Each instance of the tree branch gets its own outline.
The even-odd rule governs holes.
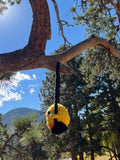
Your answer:
[[[93,36],[77,44],[66,51],[57,55],[45,56],[45,53],[44,55],[47,40],[50,39],[51,32],[50,25],[50,17],[49,12],[48,5],[46,0],[28,0],[30,1],[33,13],[33,22],[31,31],[29,39],[28,45],[22,49],[15,51],[10,53],[0,54],[0,73],[16,72],[17,71],[33,69],[40,68],[46,68],[53,71],[56,71],[56,62],[58,61],[61,63],[60,68],[60,73],[69,74],[73,71],[72,69],[64,64],[63,63],[67,62],[87,49],[92,48],[90,47],[100,46],[104,47],[108,52],[114,56],[119,57],[120,57],[120,52],[119,52],[108,42],[104,39]],[[59,13],[57,11],[58,21],[60,21],[59,17]],[[56,5],[55,0],[51,0],[55,3]],[[57,7],[56,12],[58,9]]]
[[[15,133],[9,137],[2,147],[1,149],[0,147],[0,156],[6,148],[8,143],[12,140],[11,139],[17,135],[17,133]]]
[[[34,54],[32,55],[25,52],[24,49],[10,53],[2,54],[0,56],[0,72],[3,73],[10,72],[14,72],[22,70],[26,70],[38,68],[46,68],[50,70],[55,71],[56,69],[56,62],[58,61],[61,63],[60,70],[60,73],[69,74],[74,70],[63,64],[62,63],[63,63],[67,62],[81,53],[87,49],[92,48],[90,47],[100,46],[104,47],[109,53],[116,57],[120,57],[120,52],[118,51],[108,42],[105,39],[93,36],[91,36],[91,37],[83,41],[72,47],[66,51],[57,55],[52,55],[48,56],[42,55],[34,56]]]
[[[8,147],[12,149],[21,154],[28,154],[32,153],[36,150],[36,146],[32,151],[24,151],[20,150],[17,148],[16,148],[9,144],[7,144],[6,147]]]
[[[32,152],[30,151],[22,151],[16,148],[9,144],[7,144],[6,147],[8,147],[12,149],[21,154],[28,154]]]
[[[18,136],[18,137],[22,135],[26,130],[28,128],[25,128],[22,132],[18,134],[18,132],[17,132],[13,134],[6,140],[4,144],[0,149],[0,156],[9,144],[9,142],[14,138],[12,137]]]
[[[112,156],[116,158],[117,156],[116,152],[114,152],[116,151],[111,148],[106,146],[99,146],[99,148],[104,148],[110,150],[114,155],[115,156]]]
[[[51,57],[53,58],[51,59],[56,59],[56,60],[61,62],[62,63],[66,62],[70,60],[76,56],[79,55],[79,54],[87,49],[92,48],[90,47],[100,46],[104,47],[109,53],[116,57],[120,57],[120,52],[118,51],[106,40],[105,39],[94,36],[91,36],[91,37],[83,41],[72,47],[66,51],[58,55],[46,56],[50,58]]]

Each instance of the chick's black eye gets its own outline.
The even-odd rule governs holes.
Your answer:
[[[48,116],[50,113],[50,111],[48,111]]]

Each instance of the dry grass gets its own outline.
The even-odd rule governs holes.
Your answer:
[[[110,157],[109,154],[108,155],[103,155],[103,156],[95,156],[95,160],[109,160]],[[64,160],[64,159],[67,160],[67,157],[68,159],[70,158],[71,156],[70,156],[70,153],[68,152],[62,154],[62,158],[60,160],[62,159],[62,160]],[[86,158],[84,158],[84,160],[91,160],[90,156]],[[113,158],[112,160],[115,160],[115,158]],[[84,155],[85,156],[85,155]],[[68,158],[69,157],[69,158]],[[78,160],[79,160],[79,159]]]
[[[99,158],[98,156],[96,160],[109,160],[110,157],[106,155],[100,157]]]
[[[109,160],[110,156],[106,155],[102,155],[104,156],[97,156],[96,155],[95,160]],[[85,160],[90,160],[90,158],[86,158]],[[114,158],[111,160],[116,160]]]

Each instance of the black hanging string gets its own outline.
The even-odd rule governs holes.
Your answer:
[[[55,114],[59,113],[58,112],[58,105],[57,105],[60,101],[60,76],[59,72],[60,62],[57,62],[56,67],[56,82],[55,95]]]
[[[57,62],[56,67],[56,79],[55,94],[55,109],[54,107],[55,114],[59,114],[58,111],[58,103],[60,103],[60,73],[59,75],[60,62]],[[67,128],[67,126],[62,122],[57,120],[59,119],[55,118],[54,121],[54,127],[52,129],[52,133],[57,134],[63,133]]]

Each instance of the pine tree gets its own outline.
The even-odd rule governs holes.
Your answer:
[[[0,150],[1,150],[5,142],[8,138],[10,133],[8,132],[7,125],[3,124],[2,119],[2,114],[0,114]],[[5,157],[7,157],[5,156],[9,154],[9,150],[7,150],[5,151],[0,155],[1,159],[3,159]]]
[[[42,137],[39,125],[37,122],[37,116],[34,114],[28,116],[22,117],[21,116],[14,120],[13,119],[13,123],[15,130],[15,132],[22,133],[20,132],[24,132],[20,137],[16,137],[18,138],[14,141],[14,144],[17,139],[16,147],[20,150],[23,150],[24,147],[24,153],[26,150],[26,155],[30,158],[32,157],[33,160],[39,160],[46,159],[48,158],[46,153],[43,149],[43,144]],[[22,153],[22,151],[20,154],[20,158]],[[17,156],[18,158],[18,155]],[[14,157],[15,159],[15,156]]]
[[[109,54],[107,51],[100,47],[94,47],[96,48],[91,48],[86,51],[84,59],[83,59],[81,68],[85,78],[88,87],[91,87],[96,85],[96,91],[94,103],[92,102],[93,107],[94,106],[98,106],[102,112],[103,116],[105,117],[104,126],[106,129],[107,136],[110,141],[110,136],[111,138],[111,145],[110,142],[108,143],[110,148],[117,152],[118,158],[119,156],[119,143],[120,145],[118,133],[119,131],[119,95],[120,65],[120,59],[117,59]],[[81,25],[86,26],[86,35],[90,35],[92,34],[100,37],[101,36],[105,38],[115,47],[119,50],[120,49],[119,40],[120,40],[119,35],[119,23],[120,21],[117,10],[116,13],[112,11],[117,9],[119,9],[117,5],[120,1],[119,0],[115,1],[96,1],[92,0],[88,2],[89,1],[80,1],[82,0],[76,2],[77,5],[72,8],[71,10],[74,14],[73,20],[74,19],[77,25]],[[92,106],[89,106],[91,111]]]
[[[116,12],[117,7],[119,11],[119,9],[118,5],[120,2],[119,0],[113,2],[107,1],[102,1],[98,0],[96,1],[92,0],[88,1],[78,0],[76,5],[70,9],[73,14],[73,18],[75,22],[77,25],[81,25],[86,26],[86,33],[84,33],[88,36],[93,34],[94,35],[105,38],[110,42],[110,44],[119,50],[120,50],[120,31],[119,26],[120,20],[118,14],[117,10]],[[116,76],[120,78],[120,59],[116,58],[115,57],[110,55],[104,48],[100,47],[89,48],[85,53],[84,66],[84,73],[87,75],[88,70],[91,74],[89,75],[94,81],[94,76],[92,75],[102,75],[105,73],[109,73],[109,71],[111,71],[111,75],[114,79]]]
[[[107,132],[107,136],[110,142],[108,143],[110,148],[111,148],[115,151],[119,158],[120,148],[120,139],[119,134],[118,134],[120,130],[119,131],[120,125],[120,102],[119,104],[120,94],[119,90],[120,88],[120,82],[117,78],[114,80],[110,79],[110,74],[105,74],[104,76],[100,78],[100,92],[96,97],[96,105],[98,105],[102,110],[105,118],[105,122],[107,129],[106,127]],[[113,136],[114,138],[114,139],[112,138]],[[111,136],[111,141],[110,139]]]

